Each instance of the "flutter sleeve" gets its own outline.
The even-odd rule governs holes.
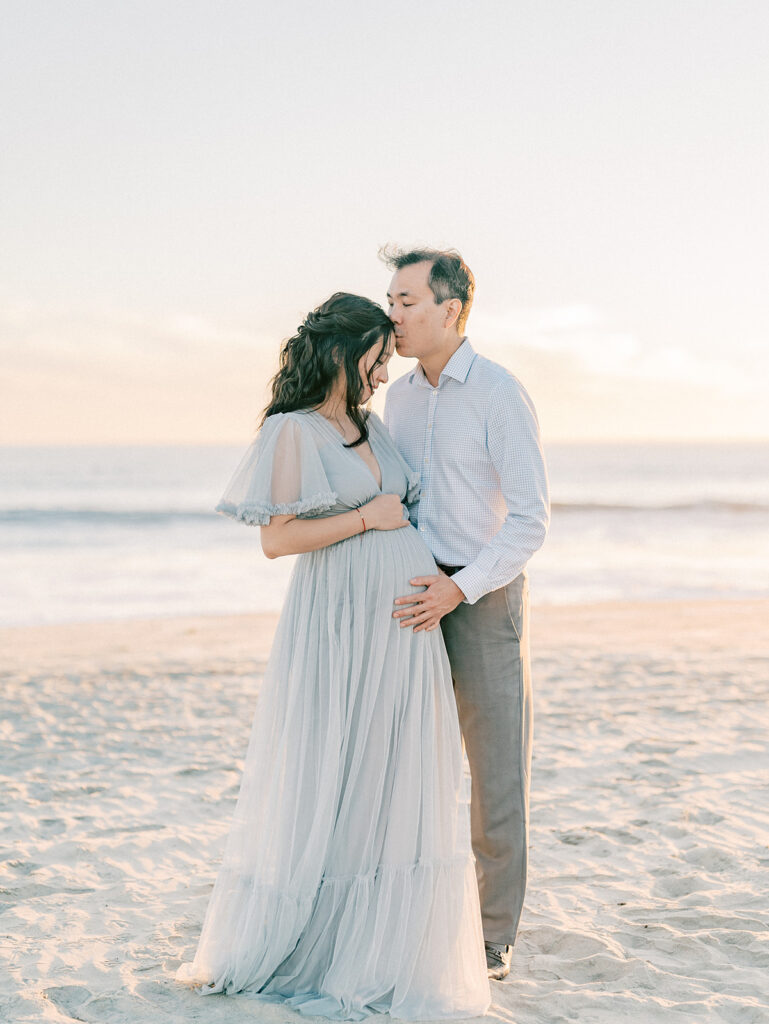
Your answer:
[[[330,486],[313,434],[292,416],[280,413],[267,418],[256,439],[245,454],[216,509],[220,513],[251,525],[267,525],[273,515],[290,515],[308,517],[327,510],[337,503],[337,495]]]

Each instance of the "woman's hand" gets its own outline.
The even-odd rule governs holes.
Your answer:
[[[395,494],[382,494],[360,507],[360,511],[365,521],[366,529],[374,529],[386,531],[398,529],[408,525],[409,521],[405,514],[404,507],[399,496]]]

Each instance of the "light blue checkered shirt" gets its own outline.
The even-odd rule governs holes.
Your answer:
[[[531,399],[521,384],[508,370],[476,353],[466,338],[446,365],[434,389],[420,367],[398,379],[388,390],[384,420],[399,450],[413,470],[421,474],[421,499],[409,509],[412,520],[439,564],[464,567],[452,577],[471,604],[489,592],[509,584],[522,571],[532,554],[542,546],[549,522],[549,488],[536,414]]]

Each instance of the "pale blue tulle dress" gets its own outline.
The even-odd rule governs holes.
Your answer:
[[[412,592],[410,577],[436,573],[435,561],[412,525],[393,531],[370,531],[297,558],[260,694],[234,818],[193,963],[181,966],[176,978],[207,993],[247,993],[265,999],[283,1001],[307,1014],[355,1020],[377,1011],[412,1021],[484,1014],[489,996],[476,878],[470,843],[467,803],[460,799],[463,755],[449,667],[440,630],[415,633],[391,618],[394,597]],[[304,411],[270,416],[238,468],[218,510],[248,524],[267,524],[272,515],[327,516],[357,508],[381,492],[363,459],[318,412]],[[380,419],[370,415],[370,444],[382,473],[381,491],[414,501],[419,481],[398,453]]]

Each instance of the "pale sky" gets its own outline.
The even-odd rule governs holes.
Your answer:
[[[478,294],[467,332],[476,348],[512,368],[534,396],[546,440],[650,438],[769,438],[769,4],[762,0],[578,0],[274,3],[210,0],[0,1],[0,117],[0,443],[217,442],[249,441],[281,340],[331,291],[350,289],[383,302],[390,275],[375,254],[382,243],[455,245],[476,274]]]

